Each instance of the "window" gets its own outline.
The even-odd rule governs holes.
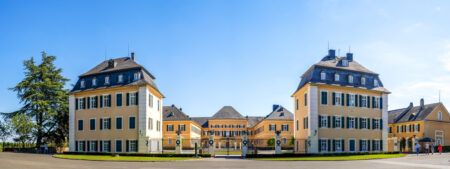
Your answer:
[[[356,101],[356,96],[353,94],[349,94],[349,106],[355,106],[356,104],[355,105]]]
[[[116,148],[115,152],[122,152],[122,140],[116,140],[115,146]]]
[[[122,83],[123,81],[123,76],[124,75],[120,74],[118,76],[118,83]]]
[[[90,152],[94,152],[98,150],[96,150],[97,145],[97,141],[90,141],[89,144],[90,144],[89,149]]]
[[[377,87],[379,86],[379,81],[376,79],[374,79],[374,86]]]
[[[136,72],[135,74],[134,72],[134,81],[139,80],[141,77],[141,73],[140,72]]]
[[[83,88],[85,88],[85,80],[83,78],[80,83],[80,87]]]
[[[86,108],[84,107],[84,103],[85,99],[83,98],[82,98],[78,99],[79,104],[78,102],[78,104],[79,108],[77,109],[81,109],[79,110]]]
[[[296,130],[299,130],[299,122],[300,121],[296,120]]]
[[[122,129],[122,117],[116,117],[116,129],[120,129],[118,130]]]
[[[153,95],[149,94],[149,107],[153,108]]]
[[[165,130],[170,131],[174,131],[174,126],[172,125],[167,125],[167,129]]]
[[[161,101],[159,99],[157,102],[157,110],[160,111],[161,109]]]
[[[341,122],[342,124],[341,117],[337,116],[336,117],[335,115],[334,123],[334,127],[337,128],[341,128]]]
[[[443,119],[442,112],[438,112],[438,117],[437,117],[439,121],[443,121],[441,120]]]
[[[389,127],[388,132],[391,133],[392,133],[392,127]]]
[[[374,101],[373,99],[373,103],[372,107],[375,108],[380,108],[380,98],[378,97],[373,97]]]
[[[117,107],[121,107],[122,105],[122,93],[118,93],[117,95],[116,93],[116,105]]]
[[[300,109],[299,108],[299,101],[300,100],[296,99],[296,101],[295,105],[296,103],[295,107],[296,105],[296,110]]]
[[[381,151],[381,141],[379,140],[374,140],[373,143],[374,144],[373,147],[373,151]]]
[[[168,139],[168,144],[171,145],[172,143],[172,139]]]
[[[78,120],[78,130],[81,131],[83,130],[83,120]]]
[[[103,141],[103,152],[110,152],[110,141]]]
[[[342,140],[334,140],[334,145],[336,153],[337,152],[341,152],[342,150]]]
[[[103,124],[103,130],[110,129],[111,122],[111,118],[105,118],[102,120],[103,122],[102,126]]]
[[[328,127],[328,116],[321,116],[320,119],[320,126],[323,128]]]
[[[341,105],[342,103],[342,97],[341,99],[342,94],[340,93],[336,93],[335,96],[335,105]]]
[[[157,131],[161,131],[161,123],[158,119],[156,124],[157,124],[156,128],[157,126]]]
[[[103,107],[111,107],[111,104],[110,95],[105,95],[101,96],[103,97]]]
[[[92,80],[92,85],[95,86],[97,85],[97,79],[94,77]]]
[[[105,83],[106,85],[110,83],[109,78],[109,76],[106,76],[105,79]]]
[[[334,80],[335,81],[337,82],[340,81],[340,75],[337,73],[335,73]]]
[[[269,124],[269,131],[276,131],[276,125],[272,124]]]
[[[327,104],[328,98],[327,100],[328,92],[326,91],[321,91],[321,104],[323,105],[327,105]]]
[[[90,108],[89,106],[90,109],[97,108],[97,104],[96,97],[90,97],[89,99],[90,105],[89,103]]]
[[[361,77],[361,84],[364,85],[366,84],[366,78],[365,77]]]
[[[444,132],[440,130],[435,130],[435,135],[436,145],[440,145],[439,144],[443,145],[444,143]]]
[[[283,124],[282,127],[282,131],[289,131],[289,125],[287,124]]]
[[[367,140],[361,140],[360,143],[361,143],[360,147],[361,151],[368,151],[367,142]]]
[[[135,127],[135,117],[129,117],[129,129],[135,129],[136,125]]]
[[[361,124],[360,128],[365,129],[369,128],[368,127],[367,124],[367,120],[369,119],[363,118],[361,119],[359,120],[361,120]]]
[[[150,118],[148,120],[148,128],[149,130],[153,130],[153,120],[154,119]]]
[[[368,103],[367,96],[361,96],[361,107],[367,107],[368,105]]]
[[[348,81],[349,83],[353,83],[354,82],[353,75],[348,75]]]
[[[374,119],[374,121],[373,126],[374,124],[373,129],[380,129],[380,120],[378,119]]]
[[[178,125],[178,131],[186,131],[186,127],[183,123],[182,125]]]
[[[130,140],[129,143],[129,152],[137,152],[137,141],[135,140]]]
[[[307,106],[308,100],[307,102],[308,96],[308,95],[306,92],[304,95],[304,106]]]
[[[130,101],[130,105],[137,105],[137,93],[130,93],[129,96]]]
[[[346,67],[349,66],[349,61],[347,59],[343,59],[342,62],[342,66]]]
[[[308,129],[309,124],[308,123],[308,117],[304,117],[303,120],[303,127],[304,129]]]
[[[85,151],[85,141],[78,141],[78,148],[79,146],[78,151]]]
[[[417,125],[414,125],[414,132],[419,132],[419,124],[415,124]]]
[[[348,125],[347,123],[348,127],[349,128],[353,129],[356,128],[355,122],[355,118],[353,117],[349,117],[348,120]]]
[[[96,120],[94,119],[90,119],[90,130],[95,130],[96,122],[95,124]]]
[[[321,76],[321,80],[326,80],[326,74],[323,70],[320,74]]]
[[[328,151],[328,141],[323,139],[321,139],[320,142],[320,151],[324,152]]]

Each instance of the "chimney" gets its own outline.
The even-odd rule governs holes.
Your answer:
[[[174,107],[176,105],[172,104],[171,107]]]
[[[277,110],[280,106],[275,104],[273,106],[273,112]]]
[[[334,49],[329,49],[328,52],[328,58],[331,60],[336,58],[335,51]]]
[[[350,62],[353,61],[353,53],[347,53],[346,55],[346,59]]]
[[[423,97],[420,101],[420,104],[421,108],[424,108],[424,101]]]
[[[111,59],[109,60],[108,61],[108,68],[114,68],[115,67],[117,63],[116,64],[115,60]]]
[[[131,52],[130,56],[131,54],[131,58],[134,62],[135,58],[135,54],[136,53],[132,52]]]
[[[179,110],[182,111],[182,108],[180,106]]]

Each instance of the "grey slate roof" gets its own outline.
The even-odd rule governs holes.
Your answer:
[[[423,120],[438,106],[442,104],[443,103],[439,103],[425,104],[422,106],[415,106],[415,108],[411,102],[408,107],[400,109],[392,110],[388,112],[388,120],[389,124],[405,122],[412,121],[419,121]]]
[[[243,116],[231,106],[225,106],[222,108],[216,113],[212,116],[212,119],[245,119],[244,116]]]
[[[171,106],[164,106],[163,109],[163,120],[166,121],[173,121],[188,120],[192,120],[189,117],[189,116],[184,113],[179,109],[175,106],[173,105]]]
[[[274,110],[263,119],[280,120],[292,120],[294,119],[294,115],[289,111],[287,109],[280,105],[274,105]]]
[[[315,66],[319,66],[331,68],[346,70],[368,73],[373,74],[378,74],[366,68],[354,60],[350,61],[352,62],[347,62],[350,64],[347,66],[340,66],[341,61],[346,58],[344,57],[336,57],[335,59],[329,60],[323,60],[313,65]]]
[[[248,126],[249,128],[253,127],[257,124],[264,119],[264,117],[258,116],[251,116],[247,117],[248,122]]]
[[[209,124],[208,126],[208,120],[211,118],[207,117],[191,117],[192,120],[198,123],[201,127],[206,128],[208,128]]]
[[[119,58],[111,59],[116,62],[116,66],[113,68],[108,68],[108,64],[109,60],[106,60],[96,66],[87,72],[83,73],[85,74],[80,75],[80,77],[87,76],[104,73],[130,69],[139,68],[145,69],[145,68],[137,63],[132,59],[129,57],[121,57],[123,58]],[[149,72],[146,70],[145,70],[149,75],[152,79],[155,79],[153,75]]]

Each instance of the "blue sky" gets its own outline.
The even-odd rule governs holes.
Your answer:
[[[157,84],[166,97],[165,105],[175,104],[192,116],[210,116],[225,105],[232,105],[244,115],[265,115],[269,113],[273,104],[281,104],[292,111],[293,107],[291,96],[299,83],[301,74],[311,65],[319,61],[327,52],[327,42],[343,56],[350,46],[356,60],[368,68],[380,74],[385,87],[392,91],[389,101],[390,109],[407,106],[412,100],[417,106],[420,98],[425,98],[425,103],[438,102],[438,90],[442,93],[441,99],[446,105],[450,99],[450,21],[450,1],[386,1],[352,0],[338,1],[236,0],[187,1],[183,0],[139,1],[15,1],[0,1],[0,70],[3,74],[0,86],[0,112],[13,111],[20,107],[16,94],[8,90],[23,78],[22,61],[33,56],[39,59],[41,50],[58,57],[56,64],[64,70],[63,75],[70,79],[68,89],[76,81],[78,76],[105,59],[126,56],[129,48],[136,53],[137,60],[155,75]]]

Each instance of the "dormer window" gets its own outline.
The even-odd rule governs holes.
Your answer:
[[[140,79],[141,77],[141,76],[140,72],[136,72],[135,74],[134,72],[134,79],[135,81]]]
[[[110,83],[109,78],[109,76],[106,76],[105,79],[105,84],[109,84]]]
[[[97,85],[97,79],[94,77],[92,80],[92,85],[95,86]]]
[[[321,76],[321,80],[326,80],[326,74],[323,70],[320,74]]]
[[[348,75],[348,81],[349,83],[353,83],[354,82],[353,75]]]
[[[379,83],[377,79],[374,79],[374,86],[377,87],[379,86]]]
[[[85,88],[85,80],[83,78],[80,83],[80,87],[83,88]]]
[[[119,75],[118,76],[118,82],[121,83],[123,82],[123,75],[121,74]]]
[[[335,81],[339,81],[340,79],[340,75],[337,73],[335,73],[334,79]]]
[[[343,59],[342,62],[342,66],[344,67],[348,67],[349,65],[349,63],[347,59]]]
[[[365,77],[361,77],[361,84],[364,85],[366,84],[366,78]]]

